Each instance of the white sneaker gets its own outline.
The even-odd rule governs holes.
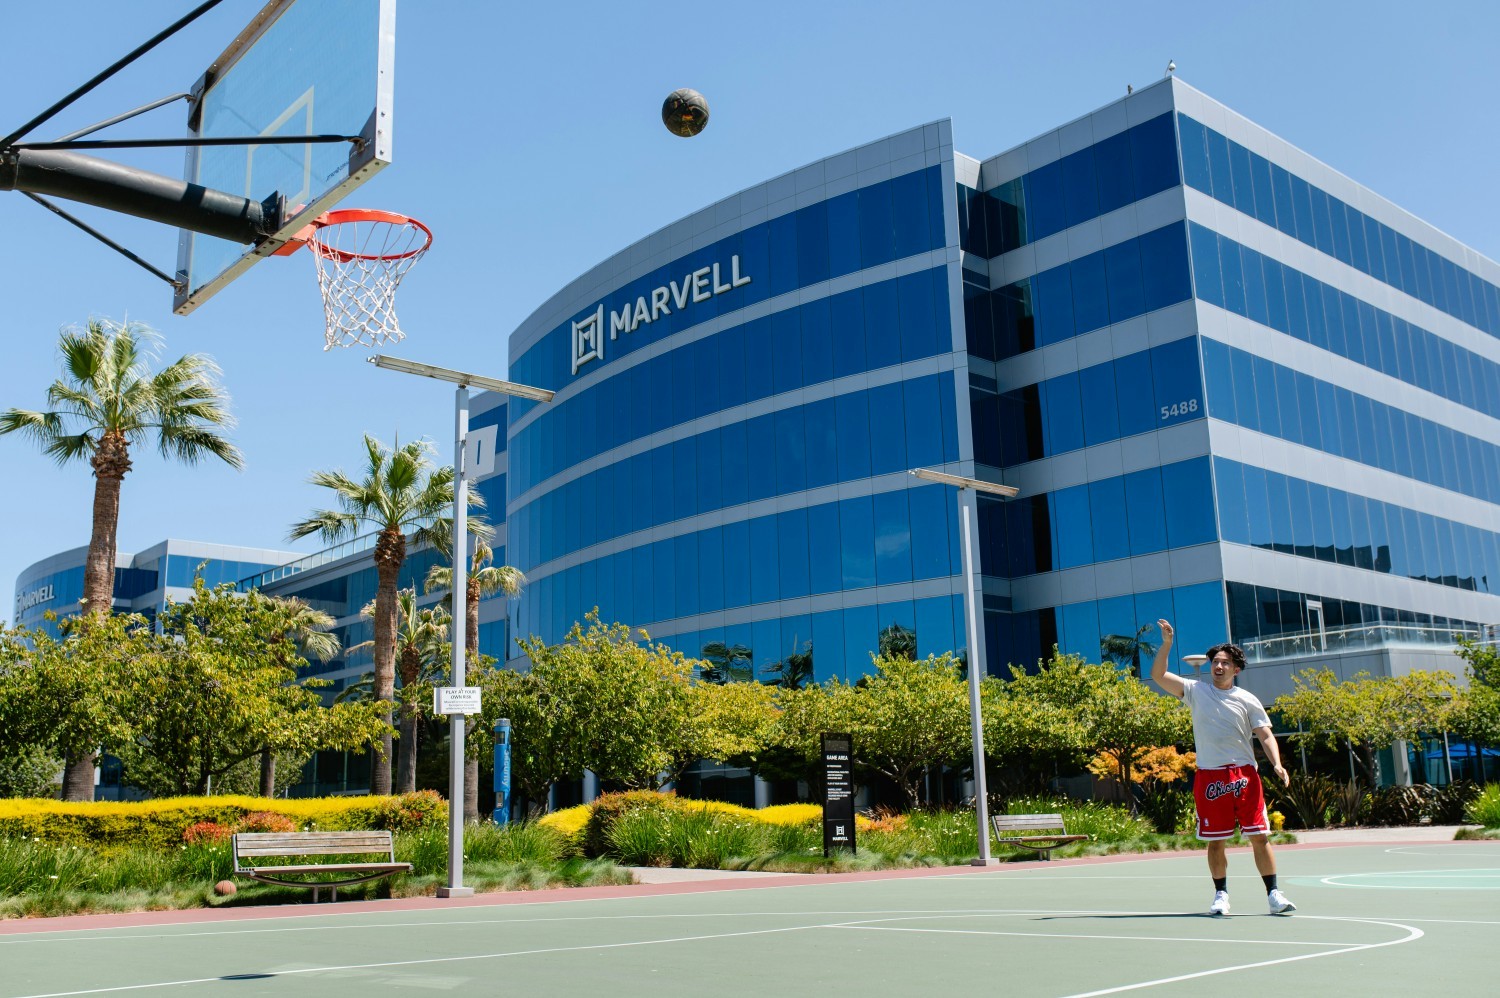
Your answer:
[[[1285,914],[1297,910],[1296,906],[1278,889],[1272,889],[1268,894],[1268,901],[1270,914]]]
[[[1213,901],[1210,906],[1209,913],[1215,916],[1227,916],[1230,911],[1230,903],[1227,891],[1216,891]]]

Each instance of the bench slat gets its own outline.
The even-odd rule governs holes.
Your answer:
[[[1064,828],[1064,823],[1061,815],[998,815],[993,817],[993,823],[997,830],[1005,829],[1026,830],[1041,828]]]
[[[240,872],[247,874],[268,874],[367,871],[383,870],[398,871],[406,871],[412,868],[411,864],[402,862],[380,863],[313,864],[243,867]]]
[[[390,832],[330,832],[326,833],[242,833],[234,836],[234,852],[236,856],[334,855],[338,854],[383,852],[390,854],[394,846]]]

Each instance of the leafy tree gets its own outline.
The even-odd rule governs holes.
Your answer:
[[[395,652],[401,691],[395,696],[399,706],[399,738],[395,787],[396,793],[410,793],[416,790],[417,753],[420,721],[434,685],[444,677],[446,666],[451,657],[451,646],[447,642],[451,616],[442,606],[418,607],[415,589],[401,589],[397,593],[398,623]],[[369,650],[375,642],[367,641],[349,648],[350,654]],[[360,611],[365,617],[374,617],[378,611],[373,601]]]
[[[328,661],[340,652],[339,638],[331,632],[336,620],[331,615],[313,608],[303,600],[296,598],[269,597],[255,591],[244,597],[262,612],[267,623],[269,652],[282,664],[295,669],[297,659]],[[258,793],[264,797],[272,797],[276,794],[278,752],[268,746],[261,753]],[[283,749],[281,754],[289,754],[299,769],[305,759],[300,751]]]
[[[1493,644],[1483,645],[1468,639],[1460,640],[1457,654],[1465,661],[1469,684],[1455,698],[1448,717],[1450,730],[1469,740],[1486,744],[1500,743],[1500,648]]]
[[[64,375],[46,390],[48,411],[11,409],[0,415],[0,434],[18,432],[29,437],[61,464],[88,459],[95,476],[91,535],[86,558],[82,606],[86,613],[108,614],[112,609],[122,480],[132,467],[130,449],[153,438],[163,457],[194,465],[212,456],[240,469],[243,456],[220,432],[233,426],[228,397],[219,383],[220,369],[205,355],[189,354],[153,373],[160,337],[146,325],[90,319],[85,328],[66,327],[58,340]],[[92,800],[96,746],[83,745],[66,757],[63,800]]]
[[[823,774],[821,767],[821,734],[848,731],[851,699],[858,694],[855,687],[836,680],[797,689],[777,688],[774,701],[777,710],[769,734],[769,745],[759,754],[757,771],[759,775],[807,781],[815,798],[821,796]]]
[[[471,562],[465,577],[465,658],[467,678],[472,685],[479,685],[479,674],[486,667],[480,662],[479,641],[479,605],[482,599],[497,595],[511,598],[519,595],[526,581],[524,573],[511,566],[490,564],[494,554],[485,537],[494,531],[479,520],[469,525],[473,533]],[[478,820],[479,754],[485,741],[474,736],[479,716],[472,715],[466,718],[466,741],[464,811],[466,820]],[[452,567],[445,565],[434,565],[429,571],[426,581],[426,591],[430,594],[436,591],[449,592],[452,586]],[[451,555],[451,545],[444,548],[444,553]]]
[[[982,711],[986,751],[999,761],[1018,764],[1026,768],[1041,768],[1044,762],[1080,766],[1094,750],[1087,709],[1094,688],[1104,680],[1103,671],[1075,655],[1059,655],[1040,663],[1034,674],[1012,665],[1010,680],[986,679],[981,685]]]
[[[137,664],[154,661],[155,642],[145,618],[136,615],[86,615],[62,619],[57,638],[42,629],[10,633],[4,652],[7,663],[0,679],[0,746],[7,746],[0,757],[35,749],[65,759],[91,758],[98,747],[116,745],[133,739],[138,716],[129,705],[130,674]],[[89,773],[89,794],[92,798],[92,772]],[[66,785],[62,797],[69,799]]]
[[[490,731],[501,717],[511,722],[511,784],[535,811],[545,807],[550,784],[572,775],[569,767],[577,765],[572,730],[567,727],[564,705],[549,693],[541,679],[532,672],[520,673],[509,670],[490,670],[481,677],[482,721]]]
[[[522,642],[522,649],[532,662],[532,674],[541,683],[559,728],[571,737],[562,754],[561,772],[575,779],[586,769],[593,771],[603,783],[633,789],[658,789],[669,777],[674,762],[684,754],[683,743],[691,738],[691,662],[664,646],[636,641],[628,625],[604,625],[594,609],[581,624],[575,624],[562,644],[547,646],[536,640]]]
[[[852,735],[855,761],[891,779],[903,793],[908,808],[917,806],[922,772],[930,766],[960,761],[971,748],[967,686],[958,679],[952,654],[917,660],[900,652],[874,657],[875,674],[865,676],[842,704],[846,730]]]
[[[452,467],[434,468],[430,460],[431,445],[419,441],[391,449],[366,434],[364,478],[357,481],[339,470],[316,472],[309,481],[332,491],[339,509],[317,510],[290,529],[294,540],[316,534],[329,544],[357,535],[362,528],[379,532],[374,553],[377,581],[374,618],[374,693],[377,700],[388,704],[394,699],[396,634],[398,626],[397,591],[400,570],[406,558],[408,532],[418,541],[439,546],[451,531],[450,513],[454,497]],[[372,794],[388,794],[391,789],[391,740],[388,734],[382,738],[380,757],[373,761]],[[476,489],[469,493],[471,506],[482,509],[483,501]],[[391,711],[387,706],[385,720],[389,729]]]
[[[990,680],[984,685],[986,749],[997,758],[1033,765],[1043,760],[1079,767],[1101,751],[1118,761],[1117,775],[1123,786],[1131,787],[1133,762],[1143,748],[1184,742],[1191,737],[1190,715],[1175,699],[1162,697],[1115,665],[1090,663],[1076,655],[1057,655],[1030,674],[1012,666],[1012,679],[1003,685]]]
[[[120,689],[122,711],[133,720],[130,737],[113,741],[135,784],[155,794],[207,794],[213,781],[263,750],[358,749],[377,739],[384,729],[379,703],[341,703],[325,709],[316,689],[327,684],[323,679],[298,679],[297,670],[307,664],[299,657],[288,657],[283,646],[271,637],[282,634],[283,610],[268,599],[244,599],[227,585],[208,590],[200,578],[189,601],[179,604],[169,601],[159,619],[163,634],[140,636],[148,648],[122,664]]]
[[[696,683],[689,689],[688,732],[678,743],[678,751],[670,766],[671,781],[676,782],[688,765],[701,758],[757,770],[763,754],[772,741],[777,718],[776,690],[766,684],[737,682],[728,684]]]
[[[1450,702],[1457,692],[1453,676],[1445,671],[1415,670],[1402,676],[1373,678],[1364,671],[1341,683],[1331,670],[1312,668],[1293,677],[1294,691],[1278,697],[1270,707],[1279,712],[1286,723],[1300,725],[1302,732],[1290,736],[1335,746],[1346,739],[1356,750],[1355,756],[1368,786],[1377,784],[1375,752],[1399,740],[1415,740],[1425,731],[1443,730]]]
[[[0,798],[42,798],[55,793],[61,761],[38,746],[23,746],[13,752],[0,751]]]
[[[1149,659],[1156,654],[1156,646],[1143,637],[1155,625],[1148,623],[1139,627],[1133,635],[1115,634],[1104,635],[1100,640],[1101,659],[1123,666],[1129,663],[1131,675],[1138,678],[1142,675],[1141,670],[1141,662],[1143,658]]]
[[[723,642],[715,641],[704,645],[701,651],[701,658],[704,664],[699,666],[699,678],[707,683],[718,684],[749,681],[753,674],[753,650],[742,644],[727,645]]]
[[[1113,675],[1112,681],[1100,682],[1087,705],[1090,741],[1098,750],[1113,757],[1117,763],[1117,776],[1122,786],[1130,790],[1136,781],[1133,770],[1139,756],[1147,749],[1189,741],[1192,737],[1191,714],[1178,699],[1157,693],[1134,676],[1125,674],[1111,667],[1099,666]],[[1132,810],[1136,802],[1132,796]]]

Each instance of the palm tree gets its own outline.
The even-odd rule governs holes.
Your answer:
[[[1139,627],[1133,635],[1117,634],[1102,635],[1100,643],[1102,660],[1112,662],[1120,666],[1129,663],[1131,676],[1141,677],[1141,658],[1155,655],[1156,645],[1144,639],[1144,634],[1155,625],[1145,624]]]
[[[479,605],[482,599],[499,594],[509,598],[518,596],[526,582],[524,574],[512,566],[492,566],[493,552],[484,537],[493,534],[493,529],[481,521],[471,521],[470,525],[476,535],[466,580],[465,603],[465,644],[467,669],[471,674],[479,665]],[[479,774],[479,759],[471,754],[465,758],[464,783],[464,820],[478,821],[479,816],[477,801]],[[452,584],[452,567],[439,564],[431,567],[426,580],[426,592],[450,591]],[[466,717],[466,735],[471,734],[477,718],[472,715]],[[452,554],[450,545],[444,553]]]
[[[399,622],[395,644],[396,658],[403,694],[400,700],[400,736],[395,787],[397,793],[415,792],[417,753],[418,724],[421,709],[412,689],[422,681],[440,673],[447,656],[450,615],[442,606],[418,608],[415,589],[401,589],[397,595]],[[347,655],[371,649],[375,642],[367,641],[349,648]],[[362,609],[362,615],[374,618],[379,611],[373,601]]]
[[[382,701],[393,701],[394,693],[398,577],[407,553],[407,532],[412,532],[416,541],[435,544],[451,530],[446,514],[454,500],[452,467],[432,468],[430,444],[418,441],[391,450],[368,434],[364,438],[367,461],[364,478],[357,482],[340,470],[316,472],[309,481],[334,491],[339,510],[315,510],[309,517],[293,526],[290,535],[293,540],[317,534],[329,544],[357,535],[362,528],[373,528],[378,534],[374,555],[378,583],[374,605],[374,639],[375,697]],[[381,757],[373,762],[371,793],[388,794],[391,788],[391,735],[382,736]],[[483,506],[477,491],[469,493],[471,505]],[[389,710],[384,717],[388,726],[391,719]]]
[[[219,432],[234,426],[227,395],[218,381],[221,371],[207,355],[189,354],[153,374],[151,369],[161,337],[143,324],[90,319],[85,328],[64,328],[58,341],[64,376],[47,388],[48,411],[9,410],[0,415],[0,434],[22,432],[61,464],[88,458],[95,475],[91,536],[86,559],[82,605],[84,613],[107,613],[112,609],[122,479],[131,468],[130,448],[153,438],[162,455],[193,465],[212,455],[237,469],[243,466],[242,453]],[[66,759],[62,798],[69,801],[92,800],[95,756],[90,752]]]

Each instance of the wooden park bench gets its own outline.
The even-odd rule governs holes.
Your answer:
[[[393,836],[390,831],[320,831],[316,832],[262,833],[237,833],[232,838],[232,850],[236,875],[271,884],[312,889],[314,903],[318,903],[320,890],[331,890],[331,900],[337,901],[337,889],[412,870],[412,864],[395,861]],[[335,863],[306,862],[272,865],[253,865],[255,856],[283,859],[319,856],[372,856],[377,854],[385,855],[384,861],[345,862]],[[325,873],[347,875],[345,879],[327,880],[294,879],[301,875]],[[242,865],[243,859],[250,859],[252,865]]]
[[[992,815],[991,819],[995,834],[994,844],[1012,845],[1037,850],[1043,860],[1051,861],[1051,849],[1073,842],[1087,840],[1090,836],[1079,834],[1066,834],[1062,814]]]

